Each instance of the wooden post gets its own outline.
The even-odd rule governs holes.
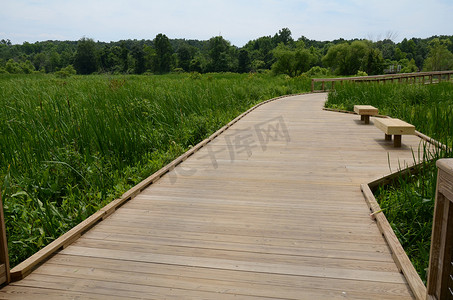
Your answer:
[[[4,284],[4,283],[8,284],[10,281],[10,271],[8,251],[6,233],[5,223],[4,219],[3,206],[1,196],[1,192],[0,194],[0,284]]]
[[[433,75],[431,75],[429,76],[430,80],[430,84],[434,83],[433,82]]]
[[[432,231],[431,244],[427,290],[427,299],[453,299],[453,283],[452,279],[453,269],[452,263],[453,257],[453,159],[439,159],[437,163],[438,170],[436,199],[434,211],[434,217]]]
[[[401,135],[394,135],[394,147],[397,148],[401,147],[401,143],[402,137]]]
[[[335,88],[335,81],[332,81],[331,89],[334,90]]]
[[[322,81],[322,91],[325,91],[325,83],[326,82]]]
[[[314,79],[312,79],[311,84],[311,91],[313,94],[314,90]]]

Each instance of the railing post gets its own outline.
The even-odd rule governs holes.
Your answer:
[[[434,299],[438,300],[445,299],[453,299],[453,267],[452,263],[453,257],[453,159],[441,159],[437,161],[438,173],[436,199],[434,211],[434,216],[432,232],[427,291],[427,299]]]
[[[314,90],[314,79],[312,79],[311,84],[311,91],[313,94]]]
[[[0,284],[4,284],[4,283],[8,284],[10,281],[10,271],[8,251],[6,234],[6,230],[3,210],[3,206],[2,202],[1,193],[0,194]]]

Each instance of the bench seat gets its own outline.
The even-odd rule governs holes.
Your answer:
[[[360,115],[362,121],[365,121],[365,124],[369,124],[370,116],[373,116],[378,114],[378,109],[370,105],[354,105],[354,112]]]
[[[374,121],[375,126],[379,129],[384,132],[386,140],[391,140],[393,134],[394,138],[394,147],[401,147],[401,135],[415,135],[415,126],[408,123],[404,121],[398,119],[386,118],[376,118]]]

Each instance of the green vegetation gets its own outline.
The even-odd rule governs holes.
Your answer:
[[[13,266],[47,244],[109,202],[214,132],[242,112],[261,101],[282,95],[307,91],[310,87],[309,79],[292,79],[286,76],[273,76],[261,74],[193,74],[154,76],[74,76],[62,78],[51,75],[0,75],[0,98],[2,109],[0,114],[0,175],[11,261]]]
[[[250,41],[240,48],[233,45],[221,36],[217,36],[205,41],[180,39],[170,39],[164,34],[160,33],[152,40],[125,40],[107,43],[94,41],[88,38],[83,38],[78,41],[50,41],[31,43],[26,42],[21,45],[12,45],[9,40],[0,39],[0,73],[21,74],[29,74],[35,72],[55,73],[72,64],[79,74],[105,73],[112,74],[139,74],[148,73],[161,74],[171,72],[237,72],[241,73],[254,72],[261,72],[272,69],[276,74],[286,74],[290,76],[298,76],[313,67],[329,68],[329,72],[338,75],[352,75],[362,72],[372,75],[386,73],[445,70],[453,68],[453,36],[435,36],[425,39],[413,38],[396,43],[391,40],[391,36],[375,42],[363,39],[324,41],[310,40],[303,36],[295,40],[287,27],[272,36],[265,36]]]
[[[451,147],[453,143],[453,84],[445,82],[440,84],[428,85],[362,83],[360,84],[347,83],[342,86],[338,85],[336,91],[329,93],[327,107],[353,110],[353,104],[369,104],[379,108],[380,113],[404,120],[416,126],[417,130]],[[380,188],[376,194],[376,198],[409,257],[423,280],[426,281],[426,269],[428,265],[437,173],[435,165],[436,160],[443,157],[453,157],[451,150],[445,151],[440,150],[428,152],[425,145],[421,145],[420,154],[414,151],[414,159],[424,158],[424,163],[418,167],[416,175],[400,177],[394,185]]]

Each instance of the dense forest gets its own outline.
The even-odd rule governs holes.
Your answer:
[[[389,38],[374,42],[364,39],[324,41],[310,40],[303,36],[296,40],[292,38],[291,30],[284,28],[272,36],[265,36],[250,41],[241,48],[235,46],[221,36],[216,36],[206,41],[179,39],[169,39],[165,34],[158,34],[154,40],[125,40],[107,43],[84,37],[77,41],[48,41],[32,43],[25,42],[21,45],[16,45],[5,39],[0,40],[0,73],[54,73],[61,75],[102,73],[117,74],[161,74],[171,72],[197,72],[201,73],[212,72],[262,72],[267,70],[288,75],[292,77],[299,76],[305,73],[310,76],[341,75],[370,75],[388,73],[445,70],[453,69],[453,36],[435,36],[424,39],[417,38],[405,39],[396,44]]]

